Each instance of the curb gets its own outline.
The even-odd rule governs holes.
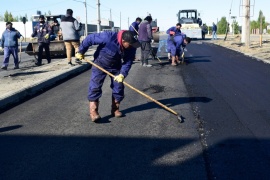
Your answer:
[[[27,99],[28,98],[32,97],[37,94],[42,92],[49,88],[54,86],[58,83],[68,78],[68,77],[77,75],[91,68],[91,65],[87,63],[74,68],[69,71],[54,75],[48,79],[30,85],[26,87],[13,92],[0,99],[0,112],[1,112]]]

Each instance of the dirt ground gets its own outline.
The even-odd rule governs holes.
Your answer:
[[[255,58],[260,61],[270,64],[270,36],[268,35],[263,35],[262,42],[261,46],[260,47],[259,35],[251,35],[250,38],[250,44],[249,48],[244,45],[246,44],[241,43],[241,37],[240,35],[237,35],[233,36],[228,36],[224,42],[224,36],[218,36],[218,40],[211,40],[211,43],[225,47],[242,53],[248,56],[254,57]],[[211,38],[211,36],[209,36],[205,38]]]

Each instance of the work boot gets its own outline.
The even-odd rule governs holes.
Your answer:
[[[78,59],[75,59],[75,62],[78,64],[82,64],[82,61]]]
[[[15,65],[14,69],[19,69],[19,65],[17,65],[19,64]]]
[[[98,110],[99,102],[91,101],[90,100],[89,107],[90,113],[90,117],[93,122],[96,122],[101,119],[100,114],[99,116]]]
[[[7,66],[2,66],[1,69],[6,70],[7,70]]]
[[[69,63],[68,61],[68,65],[73,66],[75,65],[70,61]]]
[[[41,66],[42,64],[38,62],[36,62],[35,65],[37,66]]]
[[[112,116],[117,117],[117,118],[122,117],[122,114],[119,110],[120,103],[115,100],[113,97],[112,99],[111,114]]]

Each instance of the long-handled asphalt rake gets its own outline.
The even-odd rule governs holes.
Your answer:
[[[180,115],[176,112],[170,108],[166,106],[158,101],[154,99],[148,95],[137,89],[132,86],[124,81],[123,84],[131,89],[145,97],[150,100],[154,102],[168,111],[177,116],[178,121],[181,123],[183,122],[182,116]],[[101,67],[96,64],[88,59],[85,58],[84,60],[94,66],[100,70],[104,72],[110,76],[114,78],[115,76]]]

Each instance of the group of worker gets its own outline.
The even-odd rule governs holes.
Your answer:
[[[130,30],[122,30],[118,32],[108,31],[97,33],[89,34],[80,44],[78,31],[81,29],[81,25],[77,20],[72,17],[72,10],[68,9],[65,17],[61,19],[61,26],[63,38],[67,51],[68,64],[72,64],[71,59],[71,48],[74,47],[76,52],[75,57],[80,62],[84,59],[84,55],[90,46],[94,45],[98,45],[98,46],[94,54],[94,62],[97,66],[92,66],[92,69],[89,86],[88,95],[90,118],[93,122],[100,121],[101,117],[98,111],[99,107],[99,100],[102,95],[102,86],[107,75],[106,71],[114,75],[111,79],[110,87],[112,88],[112,94],[111,115],[115,117],[121,117],[122,115],[119,109],[121,101],[124,99],[124,86],[123,81],[128,75],[136,55],[136,48],[141,48],[141,62],[143,67],[152,67],[148,62],[148,57],[151,51],[151,42],[153,38],[151,25],[152,17],[150,16],[145,17],[143,22],[141,18],[137,18],[135,22],[131,24]],[[45,23],[44,16],[39,16],[39,22],[35,27],[32,36],[33,37],[37,36],[39,45],[38,61],[36,63],[37,67],[41,65],[43,48],[45,48],[48,63],[51,62],[49,51],[50,35],[52,30],[51,26]],[[167,41],[168,45],[167,48],[172,57],[172,65],[175,66],[177,62],[178,51],[180,47],[190,43],[190,39],[182,34],[179,27],[179,24],[167,30],[169,37]],[[13,37],[15,41],[14,48],[18,48],[17,40],[14,38],[22,37],[18,31],[15,31],[16,36]],[[18,60],[15,61],[15,67],[18,66]]]
[[[33,28],[33,32],[30,39],[32,43],[35,37],[37,38],[38,46],[38,57],[35,63],[36,66],[41,66],[42,64],[43,48],[45,51],[46,58],[48,63],[51,63],[50,46],[50,41],[54,40],[57,36],[61,36],[64,41],[68,63],[68,64],[73,65],[72,60],[72,47],[74,47],[75,51],[79,51],[78,50],[80,43],[80,39],[79,30],[81,32],[82,24],[77,21],[73,16],[73,9],[67,9],[66,14],[61,20],[61,27],[56,18],[52,24],[48,24],[45,20],[44,14],[39,16],[39,21],[35,27]],[[6,22],[6,29],[2,35],[1,42],[0,51],[4,51],[4,60],[1,69],[6,70],[8,69],[10,55],[12,55],[14,59],[14,69],[19,69],[18,46],[18,37],[22,43],[24,38],[19,31],[12,27],[13,24],[10,22]],[[82,62],[76,58],[75,62],[80,64]]]
[[[172,66],[176,66],[179,64],[184,62],[184,56],[183,58],[184,52],[184,50],[187,44],[191,43],[191,39],[181,32],[181,24],[177,22],[176,26],[174,26],[168,29],[166,32],[169,35],[167,41],[167,45],[168,59],[171,60],[171,64]]]
[[[72,9],[68,9],[66,10],[66,14],[65,16],[61,18],[61,25],[59,25],[58,21],[54,20],[53,24],[51,25],[45,22],[45,17],[42,15],[39,16],[39,22],[34,28],[33,34],[31,36],[31,42],[35,36],[38,40],[38,58],[36,63],[34,63],[38,66],[41,66],[42,64],[43,49],[45,49],[46,58],[48,63],[50,63],[51,59],[49,47],[50,45],[50,41],[54,40],[57,36],[61,36],[64,41],[68,63],[68,64],[73,65],[72,60],[72,48],[73,46],[75,50],[77,53],[80,43],[80,38],[79,31],[81,31],[82,25],[82,24],[77,21],[73,16],[73,11]],[[76,63],[80,63],[82,62],[77,59],[76,58]]]
[[[171,65],[174,66],[179,65],[177,64],[183,63],[183,57],[184,53],[183,52],[187,44],[190,43],[191,39],[181,32],[181,24],[177,22],[176,26],[169,28],[166,32],[169,36],[166,42],[166,50],[168,53],[168,59],[172,62]],[[132,23],[129,28],[130,31],[134,32],[134,35],[137,36],[141,44],[141,61],[143,66],[146,67],[150,67],[153,65],[148,64],[148,58],[151,53],[153,53],[151,45],[151,42],[153,38],[151,24],[152,20],[151,16],[147,16],[144,20],[143,23],[141,18],[136,18],[135,22]]]

